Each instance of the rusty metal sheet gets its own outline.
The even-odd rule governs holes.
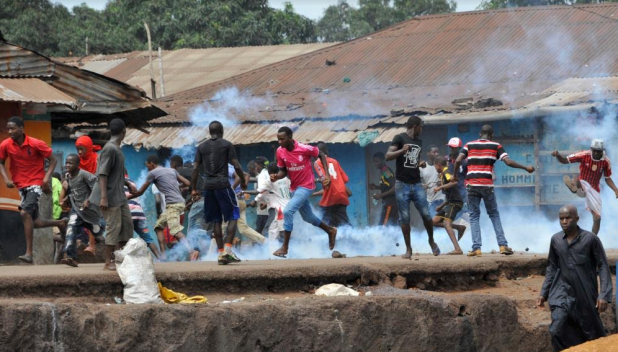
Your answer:
[[[65,105],[75,109],[77,104],[77,100],[53,87],[47,83],[37,78],[30,78],[14,79],[0,78],[0,100],[6,101],[21,102],[49,104],[56,104]]]
[[[590,4],[570,6],[531,7],[448,14],[419,17],[355,40],[298,56],[221,81],[167,97],[159,100],[170,107],[170,121],[187,121],[187,106],[197,99],[209,99],[219,90],[232,86],[257,96],[276,94],[274,105],[283,107],[293,104],[303,104],[303,109],[273,110],[264,114],[265,119],[282,121],[298,118],[337,118],[348,115],[371,116],[388,113],[391,108],[411,106],[450,110],[455,108],[451,103],[453,99],[479,95],[503,101],[503,108],[518,109],[551,95],[541,93],[564,80],[574,77],[609,77],[618,75],[618,61],[614,59],[618,48],[618,25],[613,18],[618,11],[618,3]],[[325,65],[326,60],[335,61],[335,65]]]

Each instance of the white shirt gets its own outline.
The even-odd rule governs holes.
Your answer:
[[[258,215],[268,215],[268,207],[263,209],[259,206],[262,204],[268,205],[268,199],[270,195],[266,194],[258,201],[256,196],[256,204],[257,202],[256,213]],[[257,189],[259,192],[260,187],[270,181],[270,175],[265,167],[257,176]]]
[[[419,168],[420,170],[423,187],[426,189],[427,197],[427,201],[431,203],[437,200],[444,200],[445,196],[443,192],[439,191],[438,193],[434,191],[435,187],[440,186],[440,178],[434,166],[427,163],[426,168]]]
[[[259,188],[257,192],[260,192],[256,198],[256,202],[261,201],[264,196],[268,196],[267,197],[268,208],[276,209],[278,211],[282,211],[288,203],[291,197],[290,192],[291,181],[287,177],[277,181],[274,183],[270,182],[270,176],[265,184],[264,182],[263,188]]]

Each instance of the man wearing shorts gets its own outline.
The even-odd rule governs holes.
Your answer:
[[[228,178],[228,164],[233,164],[237,175],[244,175],[232,144],[223,138],[223,125],[218,121],[212,121],[209,126],[210,138],[197,147],[191,183],[192,187],[192,196],[198,199],[197,182],[199,174],[199,168],[202,167],[205,175],[204,188],[204,219],[206,223],[214,222],[214,236],[218,249],[218,264],[223,265],[241,261],[232,251],[232,246],[240,213],[240,211],[236,197]],[[225,243],[222,234],[222,221],[228,222]],[[245,177],[240,177],[240,185],[243,190],[247,188]]]
[[[406,132],[396,135],[393,140],[386,154],[386,160],[391,160],[396,159],[396,181],[395,188],[396,196],[399,212],[399,220],[406,247],[406,253],[401,257],[405,259],[410,259],[412,254],[412,249],[410,239],[411,226],[410,225],[410,202],[412,202],[422,218],[423,223],[428,235],[428,239],[432,252],[436,256],[440,254],[440,250],[433,237],[433,221],[429,213],[429,208],[426,191],[422,184],[421,174],[419,168],[425,168],[428,164],[420,159],[422,148],[422,142],[419,138],[422,131],[423,120],[417,116],[411,116],[406,123]]]
[[[602,208],[602,204],[600,194],[600,180],[603,175],[606,183],[615,193],[618,199],[618,189],[611,178],[611,167],[609,158],[605,154],[604,142],[600,139],[593,139],[590,150],[577,153],[564,157],[556,150],[552,154],[561,164],[580,163],[580,174],[572,178],[566,174],[564,177],[564,182],[571,192],[581,197],[586,199],[587,210],[591,212],[593,216],[593,225],[592,232],[598,235],[600,228]]]
[[[0,145],[0,174],[4,180],[7,188],[17,188],[22,199],[19,208],[24,228],[24,233],[26,241],[26,253],[18,258],[27,263],[33,263],[33,228],[58,227],[63,234],[69,219],[55,220],[43,219],[39,217],[39,200],[43,192],[50,195],[51,191],[50,181],[57,162],[52,153],[52,149],[42,141],[28,136],[24,132],[24,121],[18,117],[11,117],[7,123],[7,128],[10,138],[4,140]],[[6,171],[5,161],[10,158],[11,162],[10,168],[11,178]],[[46,172],[44,168],[45,160],[49,160],[49,167]]]
[[[276,155],[279,172],[270,176],[272,182],[288,177],[291,182],[292,197],[284,210],[284,239],[282,247],[272,254],[279,257],[284,257],[288,254],[289,243],[293,227],[294,215],[299,212],[303,220],[325,231],[329,237],[329,247],[331,251],[335,246],[337,229],[326,224],[313,213],[309,200],[315,189],[315,181],[311,164],[311,158],[320,158],[323,165],[328,165],[325,154],[319,151],[317,147],[301,143],[293,139],[293,131],[288,127],[281,127],[278,131],[277,137],[279,145]],[[330,184],[330,171],[326,168],[322,183],[324,188],[328,188]]]
[[[154,237],[150,232],[146,222],[147,220],[146,216],[139,199],[134,199],[131,195],[129,188],[125,185],[124,190],[127,197],[133,223],[133,228],[140,238],[141,237],[158,260],[160,256]],[[135,183],[125,174],[126,181],[136,187]]]
[[[462,238],[466,228],[465,226],[452,224],[456,217],[463,207],[463,200],[460,194],[458,184],[450,182],[453,176],[447,168],[447,160],[439,155],[434,161],[434,167],[439,176],[442,184],[434,188],[434,192],[443,192],[445,196],[444,202],[436,208],[437,213],[433,219],[434,227],[444,227],[454,246],[454,250],[448,253],[448,255],[462,255],[463,252],[457,242]],[[457,229],[458,235],[456,239],[453,229]]]
[[[154,183],[161,193],[164,195],[166,204],[164,210],[159,217],[154,228],[158,238],[161,251],[161,258],[165,259],[165,244],[164,229],[169,227],[170,234],[180,242],[185,244],[189,251],[189,256],[194,257],[193,251],[186,241],[184,234],[182,233],[183,227],[180,222],[180,217],[184,210],[185,206],[185,201],[180,190],[179,183],[189,187],[191,183],[179,174],[175,169],[162,167],[159,158],[155,155],[151,155],[147,157],[145,164],[149,171],[145,182],[137,192],[128,198],[132,198],[140,196],[147,190],[150,185]]]
[[[113,119],[109,124],[109,129],[111,133],[111,138],[105,145],[99,154],[97,170],[98,181],[95,185],[89,198],[84,207],[93,207],[102,213],[107,226],[105,239],[106,249],[104,270],[115,271],[116,267],[112,260],[112,255],[116,245],[124,246],[128,240],[133,237],[133,226],[131,214],[123,188],[127,185],[132,193],[136,192],[135,187],[127,182],[125,178],[125,158],[120,146],[126,134],[126,125],[122,119]]]

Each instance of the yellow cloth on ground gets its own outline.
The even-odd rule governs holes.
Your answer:
[[[158,284],[161,296],[165,303],[174,304],[178,303],[180,304],[207,303],[207,298],[203,296],[197,296],[189,297],[185,294],[175,292],[167,288],[163,287],[160,281]]]

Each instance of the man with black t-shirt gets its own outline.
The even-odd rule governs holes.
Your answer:
[[[209,124],[210,138],[197,147],[195,162],[191,183],[192,197],[199,198],[199,193],[197,189],[197,182],[199,174],[199,168],[202,166],[206,177],[204,183],[204,206],[205,212],[204,217],[206,223],[214,222],[214,237],[218,247],[218,263],[222,265],[241,261],[231,250],[240,213],[240,209],[235,193],[228,180],[228,164],[233,165],[238,176],[244,174],[237,158],[233,145],[223,138],[223,126],[219,121],[214,121]],[[228,222],[224,248],[222,232],[222,221]],[[247,187],[245,177],[240,177],[240,186],[244,191]]]
[[[412,252],[410,237],[411,228],[410,225],[410,202],[413,202],[422,219],[428,234],[429,241],[433,254],[437,256],[440,254],[440,250],[433,238],[433,222],[429,213],[429,209],[426,192],[421,182],[421,176],[419,168],[426,168],[426,162],[420,160],[422,148],[422,141],[418,138],[422,131],[422,119],[417,116],[411,116],[406,123],[406,132],[395,136],[385,156],[387,160],[391,160],[396,159],[396,179],[395,190],[399,214],[399,221],[406,246],[406,253],[402,256],[405,260],[411,258]]]
[[[467,256],[482,256],[481,248],[482,242],[480,223],[480,201],[484,201],[487,213],[492,222],[501,254],[510,255],[514,253],[512,249],[508,247],[497,206],[494,190],[493,177],[494,165],[497,160],[501,160],[509,167],[522,169],[530,173],[535,171],[534,166],[524,166],[510,159],[501,144],[492,141],[493,135],[493,129],[491,125],[484,125],[481,130],[479,139],[466,144],[455,161],[454,170],[459,170],[463,160],[468,158],[468,172],[466,176],[466,183],[468,194],[468,203],[473,242],[473,247]],[[451,182],[458,182],[458,173],[454,173]]]

